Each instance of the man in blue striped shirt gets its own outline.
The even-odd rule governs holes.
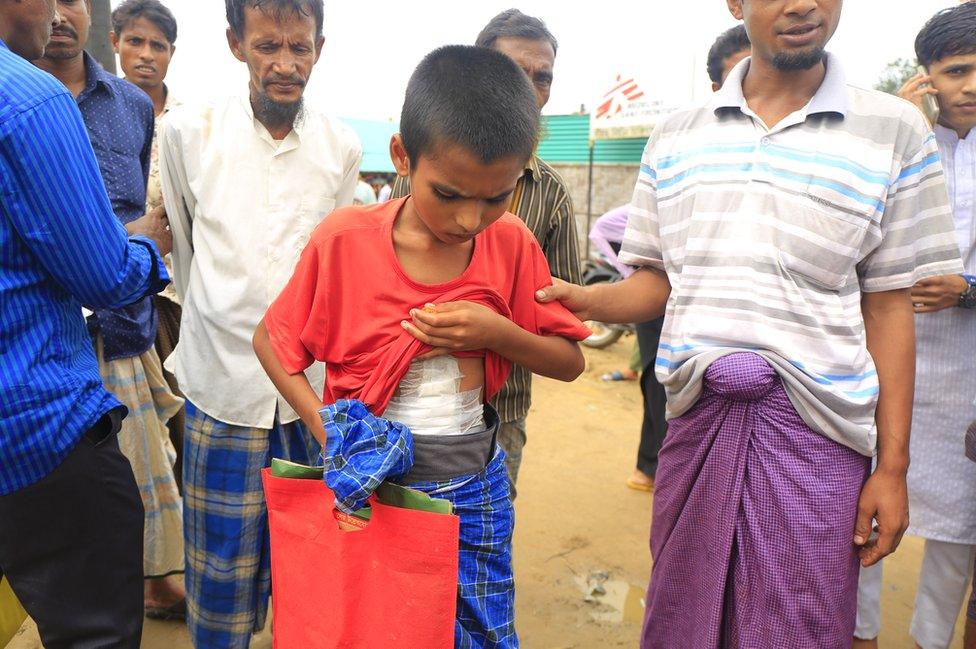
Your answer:
[[[0,567],[37,626],[47,649],[86,646],[139,647],[142,622],[142,505],[128,462],[120,453],[115,435],[126,410],[102,385],[81,308],[117,308],[159,291],[169,279],[160,256],[172,246],[167,224],[161,212],[135,220],[123,229],[112,212],[88,136],[74,99],[63,85],[27,62],[42,55],[53,27],[61,23],[54,0],[0,0],[0,530]]]

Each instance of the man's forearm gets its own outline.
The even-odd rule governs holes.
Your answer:
[[[913,307],[908,289],[878,293],[866,293],[862,299],[862,309],[865,325],[868,349],[877,368],[880,391],[876,414],[878,437],[878,471],[907,472],[909,461],[909,439],[912,415],[915,375],[915,340]]]
[[[585,288],[588,294],[587,301],[589,308],[586,315],[587,319],[608,323],[641,323],[660,318],[664,313],[671,288],[668,278],[663,272],[644,268],[634,273],[631,277],[616,283],[595,285]]]

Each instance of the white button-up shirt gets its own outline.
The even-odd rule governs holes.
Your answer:
[[[160,173],[164,198],[173,236],[174,287],[184,302],[180,341],[165,366],[177,376],[181,390],[196,407],[217,420],[239,426],[272,428],[277,411],[282,424],[299,418],[274,388],[255,356],[251,342],[255,327],[290,277],[313,228],[336,208],[351,204],[358,179],[362,149],[353,131],[307,105],[291,133],[277,142],[254,116],[247,97],[234,97],[202,107],[182,106],[168,114],[160,140]],[[306,372],[314,388],[321,394],[325,369],[317,364]]]
[[[968,273],[976,272],[974,253],[974,243],[976,243],[976,128],[972,129],[965,139],[960,139],[956,132],[937,124],[934,129],[944,167],[961,255]]]

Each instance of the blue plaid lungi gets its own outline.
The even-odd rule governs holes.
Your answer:
[[[409,487],[452,502],[455,514],[460,517],[460,545],[457,612],[455,627],[455,649],[517,649],[519,645],[514,622],[514,580],[511,549],[514,526],[514,511],[509,493],[509,483],[504,453],[499,446],[494,457],[480,474],[439,482],[412,483]]]
[[[285,425],[277,422],[271,430],[230,425],[212,418],[187,401],[184,449],[184,528],[186,559],[187,624],[194,646],[200,649],[247,649],[253,633],[265,627],[270,591],[270,551],[267,513],[260,471],[269,466],[272,456],[310,465],[317,461],[319,447],[300,420]]]

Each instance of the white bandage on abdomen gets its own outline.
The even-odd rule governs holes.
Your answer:
[[[457,359],[451,356],[423,360],[414,360],[382,416],[387,419],[405,424],[416,435],[458,435],[484,429],[485,423],[481,388],[464,392],[460,390],[462,375]]]

